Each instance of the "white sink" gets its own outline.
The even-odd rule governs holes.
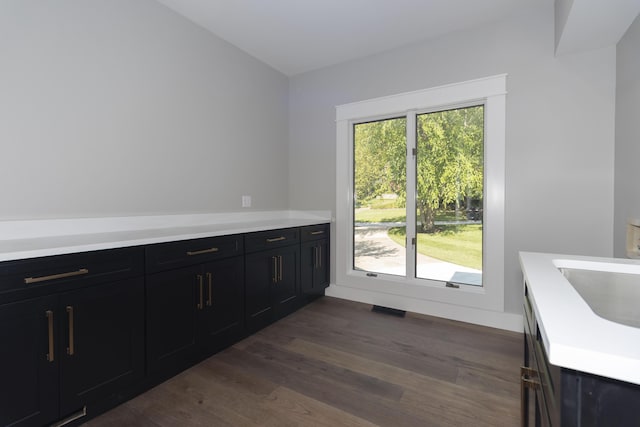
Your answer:
[[[603,264],[590,267],[601,267],[592,269],[564,268],[559,268],[562,273],[577,292],[593,311],[597,315],[610,321],[640,329],[640,273],[634,272],[602,271]]]

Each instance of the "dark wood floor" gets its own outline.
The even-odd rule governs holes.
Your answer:
[[[314,426],[517,426],[519,422],[519,368],[522,358],[522,334],[514,333],[426,316],[409,314],[404,318],[371,312],[371,305],[324,297],[286,318],[86,424],[91,427],[114,426]]]

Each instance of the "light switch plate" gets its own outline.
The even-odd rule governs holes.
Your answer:
[[[251,197],[250,195],[243,195],[242,198],[242,207],[251,207],[252,202]]]

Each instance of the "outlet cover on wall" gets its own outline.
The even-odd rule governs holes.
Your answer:
[[[242,198],[242,207],[251,207],[252,202],[251,197],[250,195],[243,195]]]

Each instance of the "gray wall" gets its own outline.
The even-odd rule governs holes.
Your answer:
[[[152,0],[55,0],[2,0],[0,8],[0,219],[16,219],[241,210],[241,194],[253,195],[254,210],[288,209],[288,78]]]
[[[615,215],[614,252],[617,257],[626,257],[626,223],[629,218],[640,218],[640,129],[639,124],[640,100],[640,18],[639,16],[630,27],[617,46],[616,109],[615,136]]]
[[[615,95],[615,47],[558,58],[554,57],[554,2],[544,2],[535,8],[503,23],[452,35],[359,60],[296,76],[290,79],[290,204],[293,209],[321,209],[331,206],[335,213],[335,105],[508,72],[506,174],[505,310],[514,313],[521,313],[521,279],[517,255],[520,250],[607,256],[612,256],[614,119]]]

